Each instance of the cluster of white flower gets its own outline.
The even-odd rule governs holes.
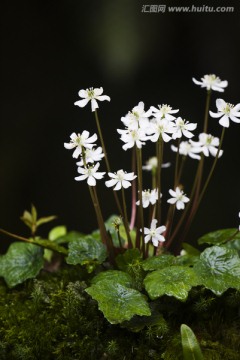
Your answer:
[[[146,112],[144,102],[139,102],[127,115],[121,118],[121,121],[126,128],[117,130],[124,145],[121,147],[125,150],[135,147],[139,149],[149,141],[154,143],[160,140],[167,143],[171,140],[179,139],[178,146],[171,145],[171,149],[183,156],[189,156],[190,158],[200,160],[202,155],[209,157],[209,155],[221,157],[223,151],[219,150],[220,142],[218,138],[206,133],[201,133],[197,141],[192,140],[194,135],[192,132],[197,128],[197,124],[185,120],[181,117],[174,117],[179,110],[165,104],[159,105],[157,107],[151,106]],[[73,158],[81,158],[77,163],[77,170],[80,175],[74,178],[78,181],[86,180],[89,186],[96,186],[96,181],[104,178],[105,172],[99,172],[100,162],[104,157],[105,149],[101,147],[97,147],[96,142],[98,138],[96,134],[91,135],[85,130],[81,133],[73,133],[71,134],[69,143],[63,143],[66,149],[74,149]],[[229,119],[236,123],[240,123],[240,103],[235,106],[225,102],[223,99],[216,99],[217,113],[208,111],[213,118],[219,118],[219,123],[224,127],[229,127],[230,122]],[[103,88],[91,88],[79,91],[80,100],[73,103],[80,107],[85,107],[90,100],[92,112],[97,110],[98,106],[97,101],[110,101],[110,97],[102,94],[104,89]],[[105,181],[106,187],[113,187],[114,191],[130,188],[132,182],[137,176],[132,172],[128,173],[121,169],[114,173],[108,172],[109,180]],[[157,227],[157,219],[152,219],[150,228],[144,227],[144,240],[146,244],[151,240],[154,246],[158,246],[160,242],[166,241],[162,234],[167,230],[165,226]],[[212,74],[204,76],[200,81],[193,78],[194,83],[204,88],[210,93],[211,90],[223,92],[228,83],[227,81],[222,81],[216,76]],[[175,206],[177,210],[183,210],[185,206],[190,200],[180,187],[176,186],[175,190],[169,188],[169,193],[172,197],[166,201]],[[154,206],[162,195],[157,188],[142,191],[141,197],[142,207],[147,209],[150,205]],[[157,157],[151,157],[142,168],[156,174],[158,167],[158,161]],[[170,163],[163,164],[162,167],[169,167]],[[180,141],[184,136],[188,141]],[[135,204],[140,206],[140,199]]]
[[[121,134],[120,139],[124,142],[123,149],[126,150],[133,147],[135,145],[140,148],[149,140],[156,143],[160,137],[164,142],[168,142],[172,139],[180,138],[184,136],[191,139],[194,135],[190,132],[196,129],[197,125],[198,124],[190,123],[180,117],[177,118],[172,115],[180,110],[174,110],[168,105],[159,105],[158,108],[151,106],[148,111],[144,111],[144,103],[141,102],[131,110],[126,116],[121,118],[121,120],[125,126],[125,129],[117,129],[118,133]]]

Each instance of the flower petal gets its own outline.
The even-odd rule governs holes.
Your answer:
[[[219,120],[219,124],[223,126],[224,127],[228,128],[229,126],[229,122],[230,124],[229,119],[227,115],[225,115]]]
[[[88,98],[74,102],[74,105],[81,107],[82,107],[86,106],[90,99]]]

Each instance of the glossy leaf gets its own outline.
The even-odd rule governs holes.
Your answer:
[[[137,249],[128,249],[130,250],[126,250],[124,254],[121,254],[116,257],[116,262],[119,268],[120,269],[127,272],[129,271],[130,270],[128,269],[133,267],[131,266],[136,264],[138,267],[142,262],[142,258],[139,250]]]
[[[133,280],[130,275],[122,271],[114,270],[107,270],[109,271],[105,271],[101,272],[93,278],[91,282],[92,284],[96,284],[101,281],[106,280],[110,280],[116,283],[118,283],[125,286],[130,287],[133,285]]]
[[[183,249],[187,252],[188,255],[198,256],[200,255],[200,251],[191,245],[187,243],[184,242],[182,245]]]
[[[64,226],[56,226],[58,227],[54,227],[49,233],[48,238],[51,242],[52,241],[56,242],[58,238],[62,237],[62,236],[66,235],[67,231],[67,228]],[[48,261],[49,263],[51,260],[53,255],[53,251],[48,249],[45,249],[44,252],[44,259]],[[58,243],[59,245],[59,242]]]
[[[237,235],[236,233],[237,229],[236,228],[232,228],[230,229],[225,229],[212,232],[209,233],[203,236],[199,239],[198,238],[198,243],[199,245],[203,244],[216,245],[220,245],[226,242],[233,237],[234,234],[236,234],[234,237],[235,241],[236,239],[240,240],[240,231]]]
[[[163,254],[162,255],[150,257],[142,262],[142,266],[145,271],[151,271],[161,269],[170,266],[174,264],[175,258],[173,255],[169,255]]]
[[[200,279],[202,285],[203,285],[217,295],[220,295],[224,292],[229,288],[233,288],[240,289],[240,259],[236,251],[232,249],[229,249],[224,246],[215,246],[206,249],[203,251],[198,262],[194,265],[194,269],[198,275]]]
[[[198,279],[195,273],[192,268],[181,266],[172,266],[155,271],[147,275],[144,281],[145,288],[149,295],[152,300],[156,299],[164,295],[172,296],[178,299],[183,301],[187,299],[188,293],[192,287],[198,285]]]
[[[182,324],[181,327],[181,337],[183,352],[183,359],[186,360],[204,360],[204,358],[200,347],[196,337],[194,333],[191,329],[191,328],[184,324]]]
[[[91,237],[81,237],[76,240],[70,242],[69,245],[69,251],[68,256],[66,260],[68,264],[76,265],[77,264],[83,265],[92,264],[94,263],[99,264],[103,262],[106,259],[107,255],[106,248],[102,243]]]
[[[1,256],[0,257],[0,276],[4,278],[6,282],[9,287],[13,287],[18,284],[22,283],[29,278],[33,278],[38,275],[39,272],[42,268],[44,263],[43,256],[43,252],[42,248],[33,244],[20,242],[16,242],[11,244],[6,254]]]
[[[114,281],[108,280],[103,280],[85,290],[94,299],[98,302],[98,307],[103,313],[106,319],[112,324],[122,323],[124,321],[129,320],[135,315],[146,316],[150,316],[151,312],[148,304],[146,300],[145,296],[138,291],[130,288]]]

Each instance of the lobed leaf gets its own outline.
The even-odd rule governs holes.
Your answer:
[[[76,240],[70,241],[69,246],[68,257],[66,258],[66,262],[73,265],[80,264],[80,265],[97,264],[101,263],[106,259],[107,255],[106,247],[102,243],[91,237],[87,236],[88,237],[81,237]]]
[[[43,256],[43,249],[36,245],[28,243],[16,242],[11,244],[6,254],[1,256],[0,257],[0,276],[4,278],[6,282],[9,287],[13,287],[24,282],[26,279],[33,278],[38,275],[39,272],[42,268],[44,263]]]
[[[214,294],[218,295],[222,295],[228,288],[233,288],[240,289],[240,259],[237,252],[235,250],[226,248],[225,246],[214,246],[204,250],[200,256],[199,260],[194,266],[194,270],[198,275],[202,285],[211,290]]]
[[[135,315],[146,316],[150,316],[151,312],[145,296],[138,291],[130,288],[119,283],[114,280],[103,280],[93,285],[85,290],[89,295],[98,302],[98,307],[103,313],[106,319],[112,324],[117,324],[131,319]]]
[[[181,266],[173,266],[154,271],[146,276],[144,283],[147,292],[152,300],[154,300],[164,295],[172,296],[182,301],[186,300],[188,296],[188,292],[191,290],[192,286],[197,286],[199,283],[198,277],[192,268]]]
[[[133,284],[133,280],[130,275],[122,271],[116,270],[107,270],[109,271],[105,271],[101,272],[93,278],[91,282],[92,284],[96,284],[101,281],[106,280],[110,280],[116,283],[118,283],[127,287],[131,287]]]
[[[173,255],[162,254],[162,255],[150,257],[145,260],[142,262],[142,266],[145,271],[151,271],[161,269],[167,267],[168,267],[174,264],[175,258]]]
[[[215,245],[219,245],[223,244],[229,240],[236,232],[236,228],[232,228],[228,229],[225,229],[212,232],[206,234],[197,240],[199,245],[204,244]],[[234,236],[235,241],[236,239],[240,240],[240,232]]]

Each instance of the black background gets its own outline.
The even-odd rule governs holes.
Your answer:
[[[73,105],[78,99],[78,90],[90,87],[104,87],[104,94],[111,96],[111,102],[100,103],[99,114],[112,168],[130,170],[130,152],[124,152],[116,128],[122,128],[121,117],[143,100],[147,107],[164,103],[180,109],[179,115],[193,122],[197,122],[200,132],[204,113],[206,91],[193,84],[192,77],[199,79],[205,74],[215,73],[223,80],[229,80],[229,85],[224,94],[214,92],[211,103],[211,109],[216,112],[215,99],[219,97],[234,104],[239,103],[240,63],[239,43],[240,25],[240,2],[224,1],[205,2],[192,0],[184,2],[164,0],[151,1],[125,0],[80,1],[68,0],[34,1],[7,1],[1,13],[2,30],[1,47],[2,92],[0,130],[0,227],[19,234],[27,235],[28,231],[19,219],[24,209],[29,209],[31,202],[35,204],[40,216],[56,214],[58,218],[53,225],[66,224],[68,228],[88,232],[97,226],[86,183],[75,182],[76,167],[70,151],[64,149],[63,143],[68,141],[72,131],[81,132],[86,128],[91,134],[96,131],[94,116],[88,104],[83,110]],[[187,240],[193,242],[201,235],[208,231],[226,227],[235,227],[239,225],[238,213],[240,209],[239,172],[239,145],[240,125],[232,123],[227,130],[223,146],[225,152],[217,167],[215,175]],[[145,13],[141,11],[144,4],[234,6],[234,13]],[[104,206],[103,212],[106,219],[115,210],[113,196],[106,190],[102,181],[97,188]],[[188,162],[185,191],[188,192],[196,163],[193,159]],[[216,119],[210,119],[210,133],[220,137],[221,128]],[[168,169],[164,171],[163,187],[167,196],[172,170]],[[11,240],[0,234],[1,247],[3,251]],[[165,146],[164,161],[172,161],[172,154]],[[145,161],[152,153],[151,146],[143,155]],[[46,235],[52,224],[42,228],[42,234]],[[212,159],[205,163],[209,169]]]

